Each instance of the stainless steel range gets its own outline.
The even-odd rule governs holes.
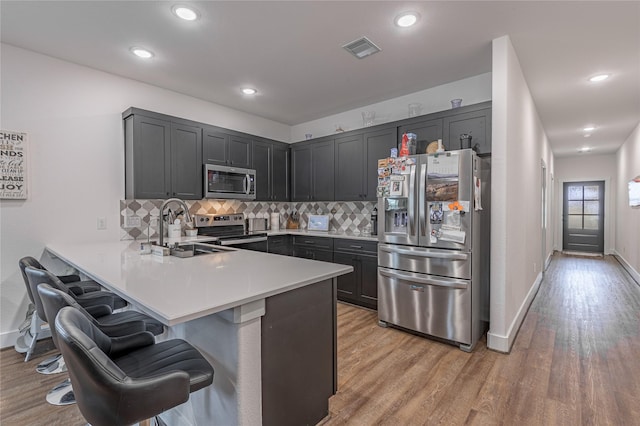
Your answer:
[[[240,213],[234,213],[232,214],[208,214],[204,215],[198,214],[194,215],[194,225],[198,230],[198,235],[216,237],[216,244],[243,249],[266,252],[267,250],[267,236],[266,232],[251,232],[247,231],[244,215]]]

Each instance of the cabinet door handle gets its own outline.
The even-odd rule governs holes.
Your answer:
[[[350,245],[350,248],[361,249],[362,249],[362,246],[360,245]]]
[[[316,244],[312,241],[309,241],[305,240],[305,243],[308,244]]]

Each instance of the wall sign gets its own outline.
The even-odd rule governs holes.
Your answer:
[[[27,199],[27,159],[28,151],[27,134],[16,132],[0,130],[0,199]]]

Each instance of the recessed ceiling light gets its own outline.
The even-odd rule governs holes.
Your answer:
[[[591,137],[591,134],[589,133],[585,133],[587,134],[584,134],[585,139],[586,138]]]
[[[610,74],[598,74],[600,75],[596,75],[590,78],[589,79],[590,82],[600,82],[605,80],[610,77]]]
[[[145,59],[149,59],[153,57],[154,56],[153,52],[152,52],[147,49],[135,46],[130,48],[131,53],[132,53],[138,57],[141,58]]]
[[[582,153],[587,152],[588,152],[592,149],[589,147],[583,147],[577,150]]]
[[[172,7],[173,13],[180,18],[189,21],[193,21],[198,19],[199,13],[193,8],[182,5],[176,5]]]
[[[257,92],[258,91],[254,88],[243,88],[242,91],[244,94],[249,95],[255,95]]]
[[[596,129],[596,127],[592,125],[591,125],[584,127],[582,130],[585,132],[591,132]]]
[[[416,12],[404,12],[396,17],[395,22],[397,26],[402,27],[409,27],[415,24],[419,18],[419,14]]]

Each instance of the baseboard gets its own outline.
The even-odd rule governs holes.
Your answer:
[[[614,250],[613,254],[626,271],[630,274],[634,281],[639,285],[640,285],[640,273],[633,268],[627,261],[624,257],[615,251]]]
[[[548,268],[551,262],[552,257],[554,253],[553,251],[551,252],[550,252],[545,260],[544,265],[544,269],[542,270],[546,271]]]
[[[509,353],[530,306],[534,299],[540,287],[542,280],[542,273],[539,273],[534,283],[520,307],[508,330],[506,335],[499,335],[491,332],[491,329],[487,334],[487,347],[492,350],[504,353]]]
[[[0,349],[3,349],[9,347],[13,347],[15,344],[17,339],[20,335],[18,330],[14,330],[16,331],[9,331],[1,333],[0,334]]]

